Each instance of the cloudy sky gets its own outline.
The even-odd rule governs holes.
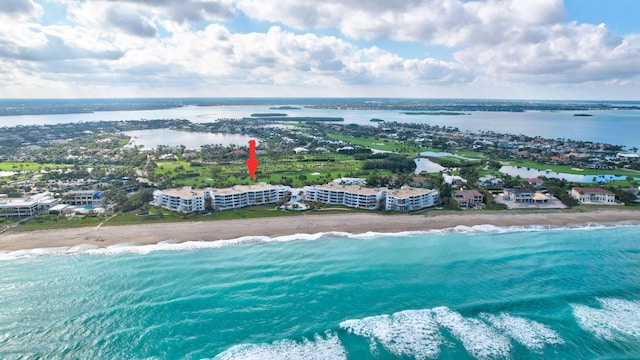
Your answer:
[[[640,90],[640,0],[233,0],[0,0],[0,97],[169,97],[178,96],[233,97],[239,96],[420,97],[551,99],[639,99]]]

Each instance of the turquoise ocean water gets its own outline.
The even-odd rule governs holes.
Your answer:
[[[348,235],[335,233],[274,238],[250,238],[210,243],[194,242],[136,247],[123,245],[102,249],[77,248],[0,253],[0,359],[244,359],[496,359],[583,359],[640,358],[640,227],[557,229],[505,229],[483,226],[422,233]]]

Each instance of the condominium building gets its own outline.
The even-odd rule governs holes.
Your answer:
[[[386,190],[370,188],[366,188],[356,185],[341,185],[333,182],[328,184],[311,186],[304,187],[304,199],[308,201],[317,201],[328,204],[341,205],[357,208],[372,210],[378,208],[380,200],[382,199]]]
[[[98,190],[76,190],[65,193],[62,198],[62,203],[77,206],[93,206],[95,207],[102,206],[103,197],[103,193]]]
[[[219,188],[195,189],[188,187],[178,189],[154,190],[154,199],[152,205],[163,207],[172,210],[182,212],[191,212],[204,211],[206,208],[206,202],[210,201],[211,208],[218,211],[234,209],[255,205],[275,203],[285,197],[290,191],[290,187],[270,185],[265,183],[261,183],[253,185],[239,185],[229,188]]]
[[[403,187],[400,189],[386,191],[385,210],[388,211],[394,211],[405,212],[418,210],[440,204],[440,196],[438,190],[413,188],[409,187]]]
[[[215,189],[211,188],[205,190],[211,198],[211,202],[213,210],[224,210],[235,209],[250,206],[275,203],[284,198],[291,190],[289,186],[276,185],[272,185],[264,183],[259,183],[252,185],[237,185],[230,188]]]
[[[52,197],[50,193],[46,192],[22,198],[14,198],[0,197],[0,217],[11,218],[15,217],[19,218],[32,216],[40,214],[46,214],[50,208],[58,204],[58,200]]]
[[[192,189],[191,187],[186,186],[182,188],[174,189],[157,190],[153,192],[154,199],[151,204],[157,206],[180,212],[188,212],[205,211],[205,190]]]
[[[424,189],[418,189],[407,187],[395,190],[390,190],[386,188],[366,188],[355,185],[340,185],[336,183],[330,183],[325,185],[308,186],[304,188],[304,199],[308,201],[317,201],[328,204],[342,205],[350,207],[372,210],[379,209],[382,205],[384,210],[405,212],[417,210],[436,205],[440,203],[440,198],[438,190]]]

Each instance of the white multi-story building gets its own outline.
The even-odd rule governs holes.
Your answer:
[[[355,185],[341,185],[333,182],[328,184],[311,186],[304,187],[304,199],[308,201],[317,201],[328,204],[342,205],[352,207],[372,210],[378,208],[378,204],[384,195],[384,190],[379,189],[367,188]]]
[[[205,190],[211,198],[211,205],[214,210],[224,210],[235,209],[249,206],[276,203],[287,195],[291,190],[289,186],[276,185],[272,185],[264,183],[259,183],[254,185],[237,185],[231,188],[213,189],[214,188]]]
[[[100,190],[76,190],[65,193],[62,198],[62,203],[77,206],[102,206],[103,194]]]
[[[163,207],[172,210],[180,212],[188,212],[205,211],[205,190],[192,189],[191,187],[186,186],[178,189],[155,190],[153,194],[154,198],[152,205]]]
[[[386,188],[366,188],[355,185],[341,185],[334,183],[324,185],[308,186],[304,188],[304,199],[308,201],[318,201],[323,203],[339,205],[370,210],[374,210],[383,206],[386,211],[399,211],[404,212],[417,210],[436,205],[440,203],[440,198],[438,190],[420,189],[406,187],[396,190],[390,190]]]
[[[365,186],[366,184],[366,179],[362,178],[354,178],[342,177],[331,181],[339,185],[352,185]]]
[[[290,191],[290,187],[284,186],[276,186],[263,183],[252,185],[239,185],[229,188],[209,188],[201,190],[188,187],[178,189],[154,190],[154,199],[152,205],[163,207],[172,210],[182,212],[191,212],[204,211],[206,208],[206,202],[210,201],[211,209],[220,211],[239,208],[256,205],[275,203],[285,197]]]
[[[40,214],[46,214],[50,208],[58,204],[58,200],[52,197],[50,193],[46,192],[22,198],[14,198],[0,197],[0,217],[10,218],[15,217],[19,218],[32,216]]]
[[[615,199],[615,194],[609,191],[599,188],[590,188],[574,187],[571,192],[571,196],[579,201],[584,204],[616,204]]]
[[[440,204],[439,190],[423,189],[403,187],[401,189],[393,190],[388,190],[386,194],[385,207],[385,211],[394,211],[405,212],[418,210]]]

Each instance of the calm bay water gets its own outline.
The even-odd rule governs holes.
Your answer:
[[[128,146],[133,146],[137,145],[146,148],[154,148],[159,145],[174,146],[185,145],[187,149],[197,149],[206,144],[221,145],[226,146],[231,145],[246,146],[251,137],[239,134],[215,133],[192,132],[167,129],[152,129],[150,130],[138,130],[125,132],[125,134],[131,136]]]
[[[530,136],[541,136],[545,138],[560,138],[609,143],[628,147],[640,147],[640,141],[636,134],[640,132],[640,111],[603,111],[581,112],[595,115],[591,117],[575,117],[573,112],[523,112],[519,113],[505,112],[468,112],[472,115],[446,116],[418,115],[407,115],[395,110],[352,110],[318,109],[270,110],[268,105],[248,105],[246,106],[188,106],[179,108],[156,110],[99,112],[87,114],[71,114],[6,116],[0,117],[0,126],[70,123],[85,121],[114,120],[171,119],[185,119],[195,122],[209,122],[224,118],[240,118],[249,117],[253,113],[283,112],[295,116],[344,117],[346,123],[353,123],[371,125],[370,119],[375,118],[391,121],[425,123],[432,125],[457,127],[464,131],[495,131],[500,133],[523,134]]]
[[[105,358],[330,359],[496,359],[551,358],[555,359],[640,358],[640,227],[627,227],[516,231],[485,226],[419,234],[291,236],[272,239],[258,238],[227,242],[166,244],[144,247],[120,246],[95,250],[40,251],[0,254],[0,359],[33,358]]]

